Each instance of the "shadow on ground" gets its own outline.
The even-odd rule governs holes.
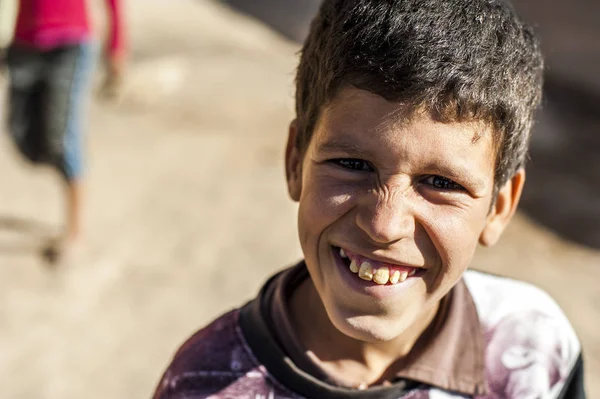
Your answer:
[[[5,215],[0,215],[0,231],[12,231],[33,236],[37,238],[45,238],[52,234],[53,228],[48,224],[31,219]]]
[[[54,229],[48,224],[31,219],[22,218],[13,216],[0,215],[0,256],[9,256],[20,255],[27,256],[36,253],[45,258],[49,257],[46,253],[55,233]]]
[[[590,5],[584,0],[577,0],[559,7],[550,7],[542,0],[514,0],[516,5],[526,18],[538,28],[547,58],[548,70],[553,72],[546,79],[544,107],[534,132],[531,149],[531,161],[528,166],[527,184],[520,209],[540,224],[550,229],[562,237],[591,248],[600,249],[600,158],[600,81],[594,81],[594,75],[588,73],[590,66],[600,59],[597,40],[600,35],[600,28],[591,24],[588,15]],[[250,2],[243,0],[221,0],[226,4],[243,13],[256,18],[288,38],[300,42],[304,39],[311,19],[320,4],[320,0],[258,0]],[[576,57],[578,63],[565,62],[571,57]],[[570,16],[568,20],[559,18],[564,12]]]

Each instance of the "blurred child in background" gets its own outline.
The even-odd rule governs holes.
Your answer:
[[[52,165],[64,178],[66,203],[66,229],[51,252],[58,256],[65,255],[81,239],[82,231],[81,211],[83,188],[83,146],[85,101],[91,86],[90,81],[95,62],[96,46],[85,0],[18,0],[18,8],[13,41],[5,52],[10,78],[8,122],[10,135],[21,154],[32,163]],[[108,37],[104,49],[104,63],[106,71],[103,93],[110,94],[115,92],[121,82],[126,51],[123,32],[123,21],[120,0],[106,0],[109,19]]]

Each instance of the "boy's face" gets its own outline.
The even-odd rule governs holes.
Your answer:
[[[491,130],[479,123],[438,123],[422,112],[408,118],[402,106],[365,91],[346,87],[322,112],[309,145],[303,155],[293,146],[296,130],[292,123],[286,157],[288,184],[291,197],[299,202],[299,237],[313,284],[332,323],[344,334],[363,341],[386,341],[398,336],[436,304],[457,282],[471,261],[478,241],[493,245],[514,212],[523,182],[523,171],[501,189],[491,209],[494,181],[494,159]]]

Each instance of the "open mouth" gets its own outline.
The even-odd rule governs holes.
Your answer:
[[[395,285],[403,282],[413,277],[418,277],[424,273],[425,269],[421,268],[398,265],[387,264],[369,259],[342,248],[333,246],[334,255],[340,258],[347,268],[351,272],[361,279],[367,281],[371,281],[379,285]]]

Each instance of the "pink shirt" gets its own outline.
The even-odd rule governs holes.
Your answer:
[[[59,46],[79,43],[90,38],[91,30],[85,0],[20,0],[20,4],[15,31],[15,42],[21,44],[44,50],[51,49]],[[122,30],[122,14],[119,0],[106,0],[109,12],[109,31],[107,47],[112,57],[120,57],[124,51],[124,42]]]

